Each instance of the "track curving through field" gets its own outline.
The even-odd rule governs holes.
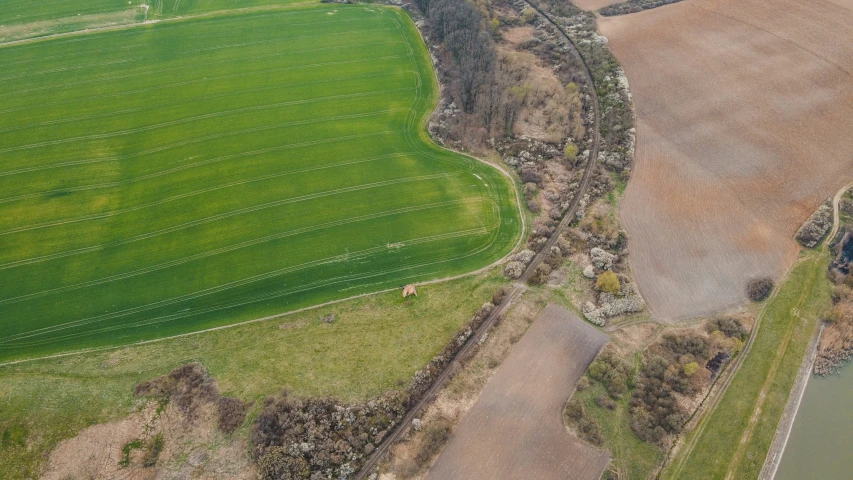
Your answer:
[[[581,201],[589,185],[592,169],[598,156],[600,140],[600,107],[591,70],[570,37],[552,18],[533,3],[527,0],[523,0],[524,4],[534,9],[544,21],[553,26],[568,43],[573,56],[581,61],[588,86],[594,92],[590,96],[594,113],[593,142],[578,192],[549,239],[536,255],[500,305],[494,308],[478,329],[471,335],[452,361],[441,373],[423,396],[371,455],[353,479],[364,480],[372,473],[389,450],[402,436],[408,429],[412,422],[425,406],[430,403],[451,377],[462,365],[477,343],[497,322],[521,296],[527,290],[527,282],[565,229],[575,217]]]

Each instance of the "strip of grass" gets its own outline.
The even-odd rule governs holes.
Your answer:
[[[223,393],[260,404],[264,397],[285,388],[297,396],[334,396],[347,401],[359,401],[407,384],[412,375],[443,347],[481,304],[489,300],[503,280],[498,272],[419,288],[419,297],[402,300],[398,292],[365,297],[277,319],[143,345],[49,360],[42,360],[0,368],[0,432],[11,432],[0,450],[0,470],[4,479],[36,478],[45,455],[61,440],[72,437],[85,427],[122,418],[136,407],[133,389],[138,382],[162,375],[189,361],[199,361],[209,369]],[[336,317],[331,325],[322,321],[328,314]]]
[[[380,7],[334,5],[169,22],[119,31],[0,48],[3,90],[0,94],[0,299],[0,360],[34,357],[75,349],[120,345],[234,323],[354,295],[469,272],[499,259],[514,247],[522,230],[513,183],[496,169],[431,144],[422,122],[435,105],[437,90],[428,52],[412,22],[403,10]],[[214,2],[181,2],[189,6]]]
[[[757,336],[743,364],[714,410],[707,414],[687,439],[684,448],[663,473],[663,479],[724,479],[732,468],[733,478],[757,478],[774,435],[811,335],[828,300],[831,289],[826,274],[829,256],[822,251],[806,253],[781,286],[776,296],[769,301],[762,312]],[[750,419],[759,406],[759,416],[750,424]],[[749,432],[746,444],[740,445],[745,432]],[[766,384],[767,388],[763,399],[759,398]]]

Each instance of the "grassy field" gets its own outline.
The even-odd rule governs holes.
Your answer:
[[[401,10],[336,5],[187,20],[1,48],[0,138],[0,360],[39,356],[73,349],[124,344],[252,319],[322,302],[471,271],[490,264],[514,248],[522,228],[512,183],[496,169],[432,145],[423,128],[423,119],[434,106],[437,89],[427,52],[411,20]]]
[[[0,368],[0,434],[7,431],[22,435],[21,442],[8,442],[0,447],[0,470],[4,479],[35,478],[46,454],[60,441],[73,436],[86,426],[121,419],[135,408],[134,387],[138,382],[159,376],[186,362],[197,360],[207,367],[224,393],[260,405],[265,396],[277,393],[284,387],[297,396],[334,396],[347,401],[360,401],[408,383],[411,376],[445,345],[464,322],[504,281],[499,273],[478,275],[421,288],[416,299],[402,300],[397,292],[365,297],[277,319],[143,345],[48,360],[42,360]],[[321,318],[328,315],[336,316],[332,324],[322,323]]]
[[[831,289],[826,276],[828,256],[822,251],[805,253],[775,296],[767,304],[762,314],[757,336],[740,369],[716,406],[687,438],[683,447],[663,474],[664,479],[721,479],[725,478],[746,479],[757,478],[771,443],[811,335],[819,320],[819,315],[826,306]]]

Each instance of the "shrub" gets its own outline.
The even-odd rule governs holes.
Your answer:
[[[632,371],[630,364],[618,356],[610,350],[605,350],[590,366],[588,372],[589,377],[601,382],[610,395],[617,398],[627,392]]]
[[[576,383],[575,387],[577,391],[583,391],[587,389],[590,385],[590,382],[588,377],[586,376],[582,376]]]
[[[638,437],[648,442],[659,444],[668,433],[676,433],[680,431],[685,419],[685,415],[672,393],[670,362],[661,357],[655,356],[647,360],[633,393],[631,414],[632,418],[632,429]]]
[[[621,293],[621,288],[619,280],[615,273],[608,270],[599,275],[596,281],[596,288],[600,291],[607,292],[615,295]]]
[[[237,398],[229,397],[221,397],[218,402],[218,426],[219,430],[225,433],[231,433],[243,424],[249,406]]]
[[[773,289],[773,283],[772,279],[764,277],[750,280],[747,286],[747,294],[750,299],[755,302],[761,301],[767,298]]]
[[[616,402],[609,397],[605,395],[600,395],[594,400],[599,407],[608,409],[609,410],[615,410],[617,406]]]
[[[680,334],[672,333],[666,334],[664,337],[663,346],[671,352],[677,355],[691,354],[695,357],[704,358],[708,356],[710,347],[710,341],[706,338],[694,332],[685,332]]]
[[[447,419],[442,417],[429,423],[424,430],[424,437],[419,450],[415,457],[415,464],[419,469],[427,466],[430,461],[438,453],[448,440],[452,429],[452,423]]]
[[[600,425],[594,420],[587,417],[583,417],[578,422],[578,430],[582,437],[591,443],[598,446],[603,445],[604,439]]]
[[[578,152],[578,146],[571,142],[568,142],[565,148],[564,153],[564,157],[568,160],[572,162],[576,160]]]
[[[683,370],[684,374],[688,377],[692,377],[697,371],[699,367],[697,362],[694,361],[686,364],[683,366]]]
[[[200,364],[193,362],[177,368],[169,374],[138,384],[135,390],[136,396],[155,396],[168,401],[173,404],[190,420],[194,419],[197,408],[202,404],[218,400],[219,393],[214,381]]]
[[[583,403],[577,398],[572,398],[567,404],[565,411],[567,417],[572,420],[578,421],[585,415],[585,411]]]
[[[528,282],[531,285],[541,285],[545,283],[552,270],[549,264],[543,262],[537,266],[530,278]]]
[[[407,397],[402,394],[391,392],[364,404],[346,405],[332,399],[319,399],[297,400],[284,393],[278,397],[268,399],[255,422],[250,436],[262,479],[308,479],[310,474],[319,472],[326,476],[346,477],[354,470],[358,469],[371,449],[382,442],[389,430],[405,414]]]
[[[715,317],[708,322],[706,328],[709,333],[720,331],[728,337],[732,337],[742,339],[745,337],[747,332],[745,327],[739,318],[733,317]]]

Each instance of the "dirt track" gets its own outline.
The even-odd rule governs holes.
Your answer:
[[[559,479],[598,479],[609,461],[607,453],[589,446],[568,433],[562,420],[562,410],[576,383],[609,338],[570,312],[550,304],[537,318],[491,379],[470,411],[460,422],[446,447],[427,476],[429,480],[534,479],[538,480]]]
[[[599,19],[599,25],[629,77],[638,119],[635,168],[622,204],[621,219],[630,236],[632,270],[652,313],[659,319],[675,320],[708,314],[745,302],[745,284],[751,277],[767,275],[777,278],[796,260],[798,248],[792,237],[804,220],[842,185],[853,180],[853,40],[853,2],[847,0],[687,0],[680,3],[630,15]]]

